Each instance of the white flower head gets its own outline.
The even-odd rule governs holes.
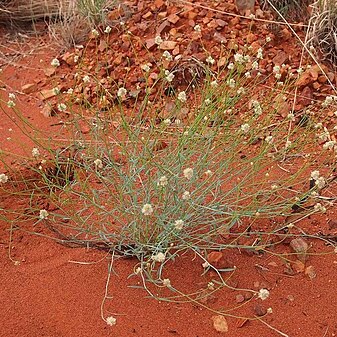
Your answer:
[[[2,173],[0,175],[0,183],[6,183],[8,180],[8,176],[6,174]]]
[[[227,67],[229,70],[233,70],[234,68],[234,63],[230,62],[232,63],[229,63]]]
[[[104,31],[107,35],[108,34],[111,32],[112,28],[109,26],[107,26]]]
[[[189,180],[193,177],[194,172],[193,168],[189,168],[191,167],[184,169],[183,172],[184,177]]]
[[[162,186],[163,187],[168,185],[168,178],[165,176],[161,176],[158,181],[157,185],[160,186]]]
[[[315,184],[319,189],[325,188],[324,187],[326,184],[324,177],[320,177],[316,179]]]
[[[263,49],[261,48],[259,48],[257,52],[257,58],[259,59],[263,59]]]
[[[271,42],[271,37],[269,36],[266,37],[266,41],[267,43]]]
[[[245,74],[246,79],[247,78],[251,78],[251,74],[248,70]]]
[[[44,209],[43,209],[41,210],[40,210],[39,214],[39,218],[42,219],[46,219],[49,215],[48,211]]]
[[[215,88],[218,87],[218,82],[215,80],[214,80],[210,82],[211,87]]]
[[[141,66],[141,69],[146,72],[149,72],[150,70],[150,66],[147,64],[145,64]]]
[[[67,91],[67,94],[72,95],[74,91],[73,88],[69,88]]]
[[[117,92],[117,96],[123,98],[121,97],[125,97],[127,93],[127,91],[124,87],[120,87],[122,88],[119,88]]]
[[[141,211],[145,216],[148,216],[152,214],[153,213],[153,209],[152,205],[147,203],[148,204],[144,204]]]
[[[246,123],[246,124],[241,125],[241,130],[245,133],[247,133],[250,129],[250,125]]]
[[[181,91],[180,93],[179,91],[178,97],[177,95],[178,100],[182,102],[183,103],[187,101],[187,97],[185,91]]]
[[[324,213],[326,212],[326,208],[320,203],[316,203],[314,206],[314,210],[317,212],[321,212]]]
[[[269,135],[270,136],[265,137],[265,140],[268,144],[272,144],[273,142],[273,136]]]
[[[10,108],[14,108],[16,105],[14,101],[12,100],[8,100],[7,102],[7,106]]]
[[[155,44],[160,45],[163,41],[161,37],[162,36],[157,35],[159,36],[156,36],[154,40]]]
[[[262,114],[262,110],[261,106],[259,102],[255,100],[252,100],[251,103],[253,107],[254,111],[255,114],[260,115]]]
[[[58,110],[61,112],[62,112],[66,111],[67,107],[66,104],[62,103],[59,103],[57,106]]]
[[[331,150],[334,149],[335,145],[336,145],[336,141],[332,140],[329,141],[328,140],[325,144],[324,142],[323,149],[327,150]]]
[[[110,316],[106,318],[106,321],[107,325],[112,326],[116,325],[117,320],[116,319],[115,317],[111,316]]]
[[[85,83],[89,83],[90,82],[90,78],[89,75],[85,75],[83,78],[83,82]]]
[[[180,219],[178,220],[176,220],[174,224],[175,229],[179,230],[183,230],[182,229],[184,225],[184,221]]]
[[[153,261],[161,263],[164,262],[166,257],[164,253],[160,252],[156,253],[158,254],[152,255],[151,259],[153,260]]]
[[[245,60],[242,54],[238,53],[237,52],[234,56],[234,59],[236,63],[242,64],[246,61]]]
[[[9,93],[8,96],[10,100],[15,100],[16,99],[16,95],[13,93]]]
[[[173,59],[173,58],[170,52],[166,50],[163,52],[163,57],[168,61],[172,61]]]
[[[258,294],[258,298],[261,298],[259,299],[264,300],[268,298],[270,294],[270,293],[267,289],[263,288],[259,290]]]
[[[287,149],[291,147],[290,146],[292,145],[292,142],[289,140],[287,140],[285,144],[285,148]]]
[[[236,84],[236,81],[233,79],[231,79],[227,82],[229,87],[231,88],[235,88]]]
[[[213,172],[209,169],[205,171],[205,175],[208,176],[208,177],[213,175]]]
[[[206,59],[206,62],[212,65],[216,62],[215,61],[210,54]]]
[[[165,72],[166,77],[165,78],[168,82],[172,82],[175,76],[172,72],[171,74],[167,69]]]
[[[52,90],[55,95],[59,95],[60,94],[60,90],[59,87],[54,87]]]
[[[96,167],[97,168],[102,169],[103,168],[103,164],[101,159],[96,159],[94,162],[94,163]]]
[[[199,24],[198,24],[194,26],[194,31],[199,32],[201,32],[201,28]]]
[[[254,70],[258,70],[259,69],[259,65],[258,61],[255,60],[252,64],[252,69]]]
[[[51,62],[51,66],[55,67],[59,67],[60,65],[60,61],[56,58],[54,58]]]
[[[315,170],[311,172],[310,177],[316,181],[320,176],[320,172],[317,170]]]
[[[188,191],[184,191],[182,195],[182,199],[185,200],[191,199],[190,198],[190,192]]]
[[[38,148],[33,148],[32,151],[32,156],[34,157],[38,157],[40,154],[40,152]]]
[[[163,280],[163,285],[167,287],[171,287],[171,284],[170,279],[166,278],[164,279]]]
[[[100,35],[98,31],[96,29],[92,29],[92,31],[91,32],[94,37],[98,37]]]

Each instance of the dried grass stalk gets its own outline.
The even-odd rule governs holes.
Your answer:
[[[309,28],[307,44],[310,49],[312,46],[318,50],[322,59],[329,61],[335,66],[337,66],[337,4],[335,0],[319,0],[312,5],[312,15],[309,22]]]
[[[23,22],[36,20],[41,19],[48,18],[59,15],[61,10],[68,10],[73,7],[74,0],[8,0],[0,0],[0,23],[17,22]]]

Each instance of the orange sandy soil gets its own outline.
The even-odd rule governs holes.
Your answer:
[[[128,278],[137,262],[136,260],[115,257],[114,270],[108,285],[108,297],[104,305],[104,315],[117,317],[117,325],[109,326],[101,319],[100,308],[104,297],[109,263],[111,255],[92,249],[64,247],[52,240],[26,233],[33,230],[46,236],[51,234],[41,223],[33,229],[31,224],[16,224],[24,230],[14,231],[11,243],[9,225],[0,220],[0,250],[1,268],[0,279],[1,317],[0,336],[8,337],[105,336],[166,336],[201,337],[222,335],[214,329],[212,317],[218,315],[205,307],[227,311],[228,333],[221,333],[232,337],[279,336],[299,337],[310,336],[335,336],[337,332],[337,315],[336,311],[337,295],[337,258],[332,244],[316,239],[305,239],[311,245],[305,265],[298,264],[295,254],[287,257],[295,262],[287,266],[282,259],[273,253],[284,254],[292,252],[289,246],[290,238],[271,250],[273,254],[257,254],[247,251],[234,249],[220,253],[219,267],[237,266],[236,272],[221,275],[233,289],[225,288],[207,296],[200,304],[190,302],[182,304],[160,301],[148,297],[144,289],[130,287],[141,286],[141,278],[137,276]],[[50,60],[59,54],[57,48],[44,36],[36,38],[21,37],[7,30],[2,30],[2,83],[1,98],[7,102],[8,92],[15,92],[18,97],[17,105],[32,124],[50,134],[59,134],[61,126],[56,124],[64,117],[59,114],[46,118],[41,112],[44,104],[38,96],[39,90],[51,88],[51,82],[66,83],[66,79],[46,77],[43,70],[50,67]],[[167,274],[173,286],[187,294],[202,289],[207,293],[207,283],[218,278],[215,273],[209,272],[203,275],[202,261],[188,253],[168,265]],[[298,224],[306,233],[314,235],[330,235],[331,243],[337,236],[336,209],[333,205],[326,214],[312,216]],[[16,145],[24,142],[31,149],[29,142],[22,134],[11,118],[3,114],[0,121],[0,149],[20,154],[22,150]],[[289,48],[286,53],[293,56],[294,67],[298,66],[296,43],[290,34],[282,45],[274,44],[269,52],[275,55],[284,48]],[[206,11],[201,17],[201,9],[195,9],[194,23],[212,22],[214,13]],[[270,292],[270,297],[264,302],[241,288],[257,290],[266,287]],[[246,21],[224,15],[220,18],[229,22],[235,19],[235,30],[237,34],[247,26]],[[17,198],[0,196],[0,208],[22,202]],[[28,83],[37,83],[35,91],[29,94],[20,94],[22,86]],[[152,10],[150,3],[142,2],[142,6],[137,5],[142,15]],[[151,289],[157,294],[172,295],[167,289]],[[256,223],[254,229],[268,229],[268,224]],[[205,45],[212,48],[212,39],[205,39]],[[72,71],[64,65],[61,73],[65,74]],[[168,15],[177,12],[177,8],[168,8]],[[9,244],[11,245],[11,258],[21,263],[14,263],[9,257]],[[151,27],[151,18],[146,17],[145,23]],[[311,91],[313,80],[306,83]],[[272,313],[265,315],[267,308],[272,308]],[[244,317],[257,319],[247,321]],[[242,239],[250,242],[249,236]],[[7,108],[7,114],[13,113]],[[235,13],[234,7],[229,8]]]

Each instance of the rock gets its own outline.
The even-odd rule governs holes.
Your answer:
[[[75,57],[75,53],[67,52],[62,56],[62,58],[61,59],[70,66],[74,66],[76,63],[74,57]]]
[[[22,86],[21,91],[26,94],[30,94],[36,91],[37,89],[37,84],[35,83],[28,83],[30,84],[26,84]]]
[[[176,46],[177,42],[173,41],[165,40],[167,41],[163,41],[160,45],[159,48],[163,50],[173,50]]]
[[[281,65],[286,63],[288,61],[289,55],[283,51],[278,51],[274,58],[273,57],[272,61],[274,64],[275,65],[281,66]]]
[[[50,77],[55,74],[56,70],[56,68],[54,67],[49,67],[45,69],[44,68],[44,72],[47,77]]]
[[[293,251],[297,253],[296,255],[299,260],[304,263],[305,263],[307,256],[306,257],[307,253],[309,247],[306,241],[302,238],[296,238],[292,240],[291,239],[290,246]]]
[[[101,41],[100,39],[100,42],[98,46],[98,50],[101,52],[105,51],[106,50],[108,46],[106,41],[102,39]]]
[[[208,262],[216,268],[219,269],[223,269],[228,268],[230,267],[230,263],[226,260],[223,253],[218,251],[212,251],[212,252],[208,254],[207,258]]]
[[[302,261],[298,260],[294,260],[296,261],[292,262],[292,269],[294,272],[294,274],[299,273],[303,273],[305,270],[305,265]]]
[[[239,295],[236,295],[236,302],[239,303],[243,303],[245,301],[245,297],[241,294],[237,294]]]
[[[213,326],[216,331],[219,332],[223,333],[227,333],[229,329],[228,328],[228,324],[224,316],[220,315],[215,315],[217,316],[212,316],[211,318],[213,322]]]
[[[307,275],[310,279],[311,280],[315,278],[316,277],[316,273],[314,267],[312,266],[308,266],[305,270],[305,275]]]
[[[260,304],[256,303],[253,308],[253,310],[256,315],[260,317],[266,315],[267,313],[267,309],[263,306]]]
[[[168,16],[167,19],[170,23],[175,24],[180,20],[180,17],[179,16],[175,14],[172,14]]]
[[[50,104],[45,104],[42,110],[41,111],[42,115],[47,118],[48,117],[50,117],[54,115],[55,114],[55,110],[53,108]]]
[[[56,89],[44,89],[46,90],[41,90],[37,95],[39,99],[44,100],[46,100],[53,97],[57,95],[56,91],[54,90]]]

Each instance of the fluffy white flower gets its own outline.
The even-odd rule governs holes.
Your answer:
[[[66,104],[62,103],[61,103],[57,105],[58,110],[61,112],[66,111],[67,107]]]
[[[234,69],[234,62],[233,64],[232,62],[228,64],[227,68],[230,70]]]
[[[205,175],[208,176],[212,176],[213,172],[211,170],[207,170],[206,172],[205,170]]]
[[[241,125],[241,130],[245,133],[247,133],[249,131],[250,127],[250,125],[246,123],[246,124]]]
[[[169,51],[165,50],[163,53],[163,57],[168,61],[172,61],[173,59],[173,58]]]
[[[115,317],[111,316],[110,316],[106,318],[106,321],[107,325],[112,326],[116,325],[117,320],[116,319]]]
[[[231,88],[235,88],[236,82],[234,79],[231,79],[227,82],[229,87]]]
[[[60,61],[56,58],[55,58],[51,61],[51,65],[54,67],[59,67],[60,65]]]
[[[194,26],[194,30],[197,32],[201,32],[201,29],[200,24],[199,26],[198,24]]]
[[[183,103],[187,101],[187,97],[185,91],[181,91],[180,93],[179,91],[178,97],[177,95],[178,100],[182,102]]]
[[[273,136],[270,135],[266,137],[265,140],[268,144],[272,144],[273,140]]]
[[[32,155],[33,157],[37,157],[41,154],[40,153],[38,148],[33,148],[32,151]]]
[[[90,78],[89,75],[85,75],[83,78],[83,82],[86,83],[90,82]]]
[[[111,32],[112,28],[109,26],[107,26],[104,31],[107,35],[108,34]]]
[[[320,172],[317,170],[313,170],[315,171],[312,171],[310,175],[312,179],[317,180],[318,180],[318,179],[320,176]]]
[[[97,168],[102,169],[103,168],[103,164],[101,159],[96,159],[94,162],[94,163],[96,167]]]
[[[193,176],[194,173],[193,168],[187,168],[183,170],[183,174],[186,179],[190,180]]]
[[[163,186],[163,187],[168,185],[168,178],[165,176],[161,176],[158,181],[157,185],[159,186]]]
[[[324,188],[324,187],[326,183],[324,177],[320,177],[318,178],[317,178],[315,182],[316,186],[320,189]]]
[[[7,105],[10,109],[11,108],[15,107],[16,104],[15,103],[13,100],[9,100],[7,101]]]
[[[156,36],[154,40],[155,44],[160,45],[163,41],[161,37],[160,36]]]
[[[257,52],[257,58],[259,59],[263,59],[263,49],[261,48],[259,48]]]
[[[336,145],[336,141],[330,140],[332,141],[328,141],[323,145],[323,149],[327,150],[331,150],[334,149],[335,145]]]
[[[174,80],[175,75],[172,73],[170,73],[167,69],[165,72],[166,77],[165,77],[168,82],[172,82],[173,78]]]
[[[145,64],[141,66],[141,69],[146,72],[149,72],[150,70],[150,66],[147,64]]]
[[[321,204],[320,203],[316,203],[314,206],[314,209],[315,211],[324,213],[326,212],[326,208]]]
[[[46,219],[49,215],[48,211],[44,209],[43,209],[41,210],[40,210],[39,214],[39,218],[42,219]]]
[[[8,95],[9,99],[14,100],[16,99],[16,95],[13,93],[9,93]]]
[[[171,284],[170,279],[166,278],[164,279],[163,280],[163,285],[167,287],[171,287]]]
[[[156,253],[158,254],[152,256],[151,258],[153,261],[161,263],[165,261],[165,257],[166,258],[164,253],[160,252]]]
[[[237,52],[234,56],[235,63],[236,62],[240,64],[244,63],[244,58],[242,54],[238,53]]]
[[[261,298],[259,299],[264,300],[268,298],[270,294],[270,293],[267,289],[263,288],[259,290],[258,294],[258,298]]]
[[[1,175],[0,173],[0,183],[6,183],[8,180],[8,176],[6,174],[2,173]]]
[[[151,204],[144,204],[141,211],[143,214],[147,216],[152,214],[153,212],[153,208]]]
[[[178,220],[176,220],[174,224],[175,229],[179,230],[183,230],[182,229],[184,225],[184,221],[180,219]]]
[[[94,37],[98,37],[100,35],[98,31],[96,29],[92,29],[92,31],[91,32]]]
[[[206,62],[212,65],[216,62],[215,61],[210,54],[206,59]]]
[[[185,200],[191,199],[190,198],[190,192],[188,191],[184,191],[182,195],[182,199]]]
[[[269,43],[267,42],[271,42],[271,37],[269,36],[266,37],[266,42]]]
[[[126,96],[127,92],[127,90],[123,87],[122,87],[118,89],[117,94],[118,97],[122,97]]]

